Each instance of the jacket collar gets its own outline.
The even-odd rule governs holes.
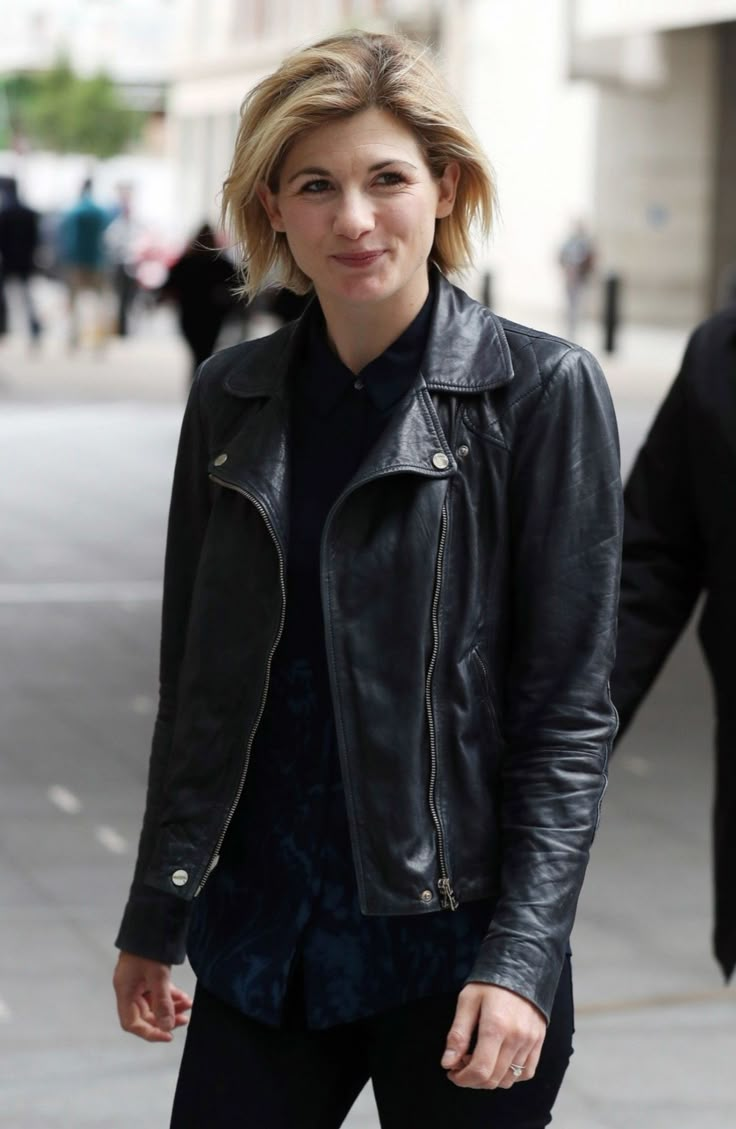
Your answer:
[[[514,375],[510,349],[500,321],[491,311],[472,299],[462,290],[454,286],[442,275],[436,272],[437,282],[436,306],[423,365],[423,373],[428,389],[460,393],[477,393],[493,389],[511,381]]]
[[[429,390],[463,393],[480,393],[508,383],[514,376],[510,350],[500,320],[489,310],[472,299],[435,270],[434,275],[436,290],[435,306],[421,373]],[[227,392],[240,397],[286,396],[289,365],[303,347],[308,325],[309,307],[298,321],[264,339],[251,358],[247,373],[236,370],[229,373],[224,382]]]
[[[440,479],[452,477],[458,464],[442,427],[431,392],[478,393],[507,383],[514,377],[509,348],[498,318],[439,276],[433,319],[422,368],[413,386],[391,413],[384,431],[346,490],[377,477],[402,472]],[[262,401],[255,411],[249,411],[223,450],[214,453],[209,468],[212,477],[252,497],[266,514],[285,556],[288,544],[289,479],[289,369],[293,359],[301,355],[308,326],[306,311],[300,320],[249,346],[247,369],[234,364],[224,376],[224,388],[235,397]]]
[[[247,412],[225,446],[213,452],[208,469],[211,477],[249,496],[265,513],[285,557],[288,550],[290,490],[289,472],[289,407],[285,395],[256,393],[253,385],[246,394],[262,400],[255,410]],[[394,408],[379,439],[358,469],[346,491],[375,478],[397,473],[411,473],[430,478],[449,478],[457,469],[457,461],[447,439],[428,388],[420,374],[413,387]],[[264,379],[273,387],[286,382],[286,367],[280,363],[278,370],[267,375]]]

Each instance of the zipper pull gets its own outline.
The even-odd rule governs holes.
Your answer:
[[[455,897],[449,879],[445,878],[439,880],[438,885],[440,893],[440,899],[442,908],[454,911],[459,907],[459,903]]]

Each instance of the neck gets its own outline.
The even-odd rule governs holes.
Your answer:
[[[419,289],[407,299],[397,301],[395,297],[385,302],[367,306],[336,303],[320,298],[320,303],[325,319],[328,338],[332,347],[345,365],[356,374],[388,348],[412,322],[421,310],[429,292],[428,279],[426,286]]]

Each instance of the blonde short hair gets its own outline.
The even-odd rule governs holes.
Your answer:
[[[277,192],[281,167],[292,144],[307,131],[371,108],[386,110],[415,134],[432,174],[439,179],[449,162],[458,162],[461,171],[453,213],[438,221],[430,258],[444,274],[459,270],[472,262],[472,229],[475,224],[484,236],[489,231],[495,203],[495,184],[492,170],[469,123],[437,69],[427,48],[401,36],[357,31],[333,36],[288,56],[278,69],[258,84],[244,100],[232,164],[223,186],[222,207],[223,220],[243,254],[244,292],[252,296],[273,279],[297,293],[308,293],[312,283],[294,261],[284,234],[274,231],[256,192],[262,183]]]

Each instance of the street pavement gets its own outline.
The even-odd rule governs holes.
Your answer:
[[[164,311],[131,340],[113,342],[101,353],[64,354],[62,340],[52,338],[34,355],[18,337],[0,343],[0,626],[4,655],[0,677],[0,1128],[7,1129],[156,1129],[165,1127],[183,1038],[167,1048],[140,1043],[118,1030],[110,984],[114,937],[129,882],[141,812],[155,697],[161,562],[172,464],[187,377],[187,358]],[[680,645],[616,758],[573,940],[578,1016],[575,1054],[554,1118],[563,1129],[732,1129],[736,1121],[736,992],[723,987],[710,954],[709,812],[712,786],[710,697],[692,632]],[[675,369],[684,339],[682,334],[633,331],[622,336],[620,353],[605,363],[619,414],[624,462],[627,466]],[[378,1129],[372,1095],[366,1089],[346,1122],[346,1129]],[[184,967],[176,978],[191,989],[191,972]],[[595,347],[595,327],[588,327],[582,339]]]

